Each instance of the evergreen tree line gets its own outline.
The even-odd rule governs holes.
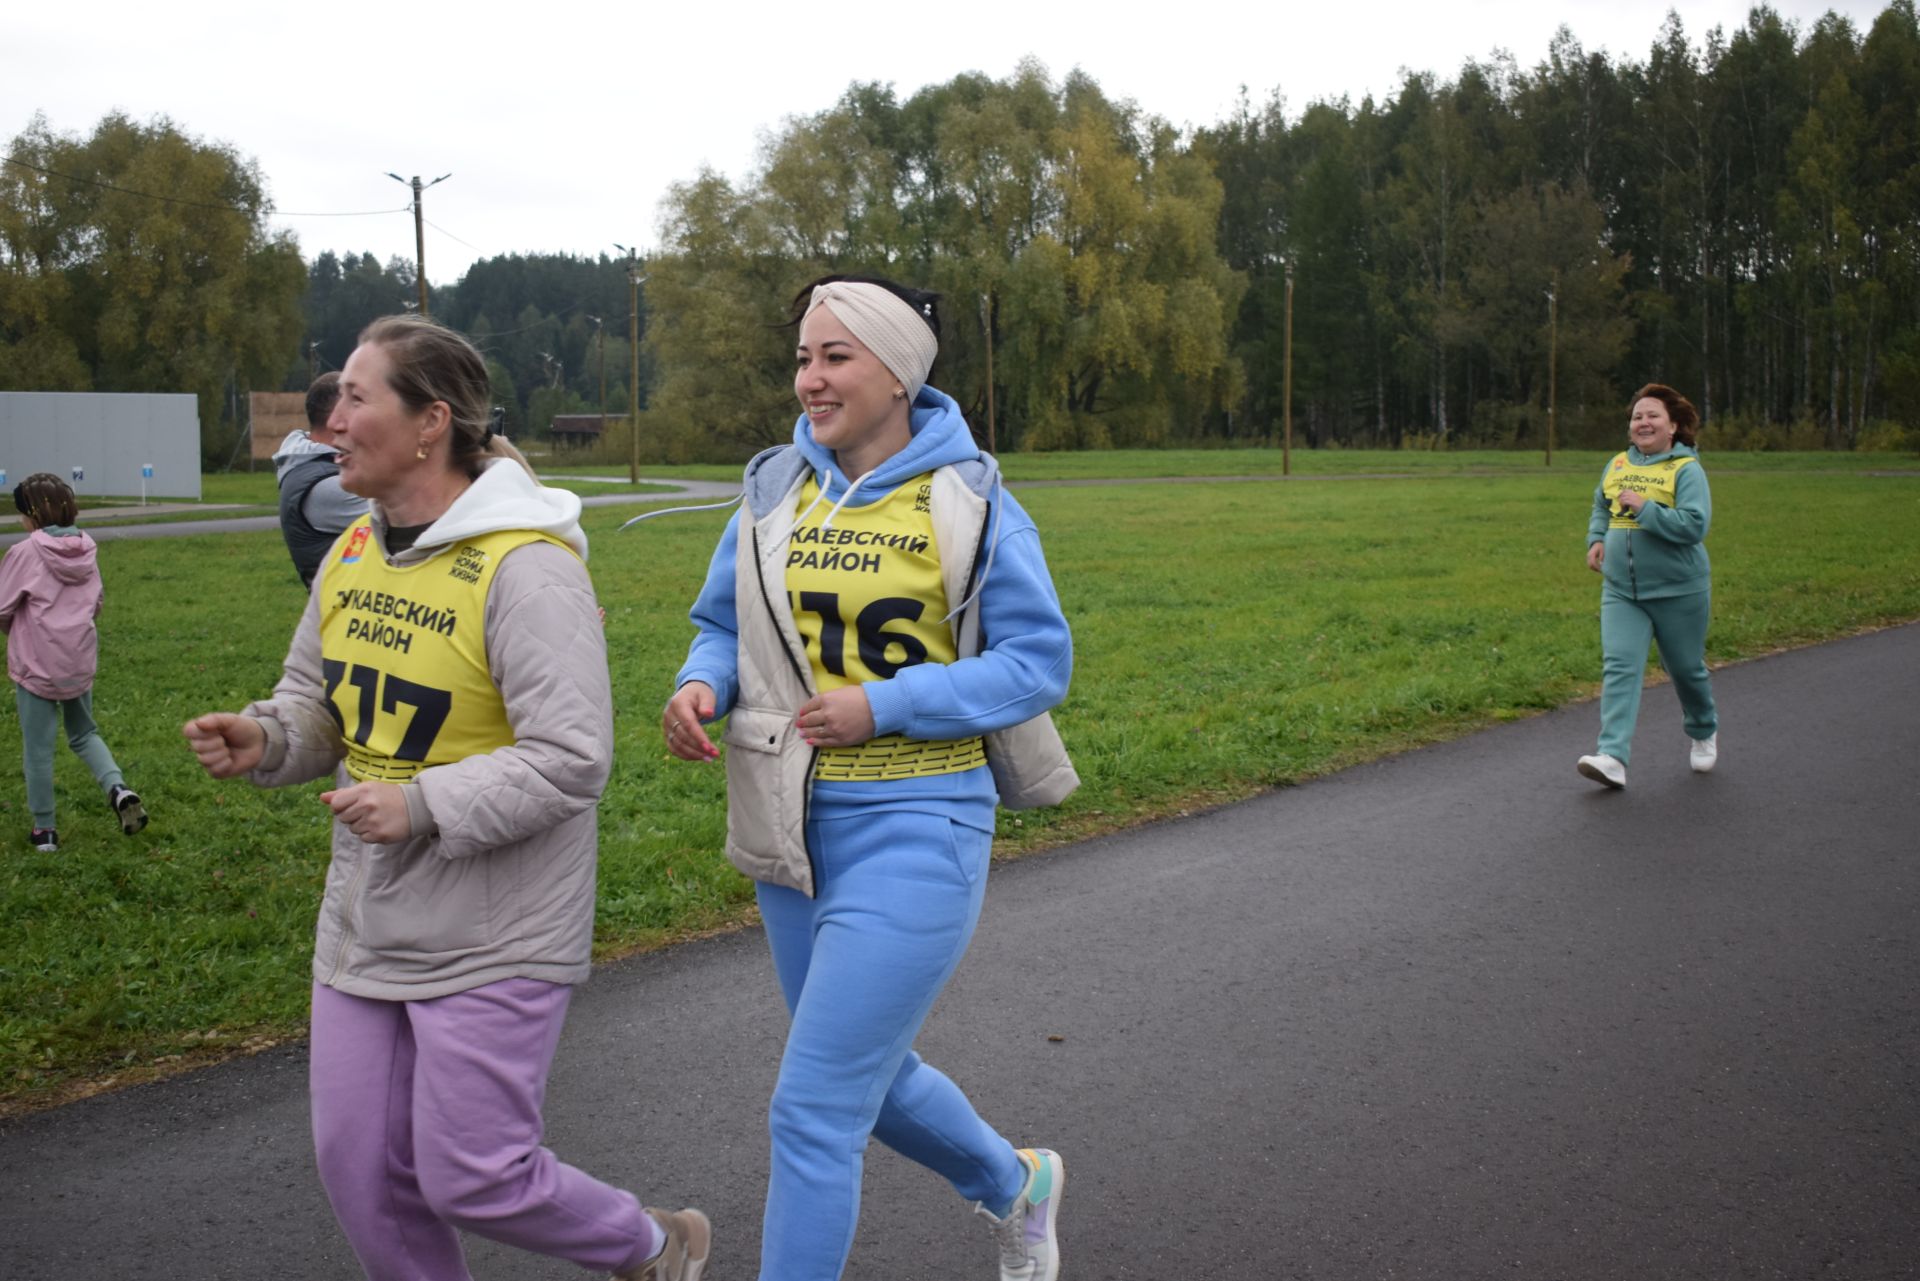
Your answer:
[[[510,435],[545,436],[555,414],[628,414],[631,405],[633,305],[626,260],[555,254],[497,256],[476,262],[455,286],[429,287],[428,306],[432,317],[468,335],[486,356],[496,404],[504,409]],[[369,319],[418,306],[417,278],[412,262],[397,257],[383,266],[371,255],[324,251],[312,262],[301,302],[309,345],[282,381],[286,389],[304,388],[313,374],[341,367]],[[643,345],[639,384],[641,407],[646,403],[649,370]],[[640,333],[646,333],[647,303],[644,285],[637,298]]]
[[[1468,63],[1452,80],[1413,74],[1389,100],[1316,102],[1295,116],[1277,94],[1187,138],[1076,73],[1057,84],[1031,63],[1003,82],[967,75],[900,100],[884,85],[855,85],[832,110],[792,123],[768,144],[760,171],[737,186],[710,172],[673,189],[650,293],[676,324],[653,335],[660,431],[683,430],[686,456],[725,452],[784,436],[791,335],[767,328],[796,284],[824,271],[878,272],[944,290],[947,326],[934,382],[959,397],[984,437],[990,404],[1001,449],[1274,441],[1283,424],[1290,280],[1293,431],[1306,445],[1543,444],[1551,386],[1561,442],[1596,445],[1617,439],[1626,396],[1644,380],[1672,382],[1701,405],[1720,447],[1920,446],[1920,327],[1920,165],[1913,103],[1920,100],[1920,32],[1912,0],[1895,0],[1864,33],[1832,13],[1802,32],[1762,5],[1739,30],[1694,43],[1671,16],[1644,59],[1588,53],[1564,27],[1532,70],[1507,57]]]
[[[1694,42],[1671,16],[1644,58],[1588,53],[1564,27],[1531,70],[1505,55],[1466,64],[1452,79],[1410,74],[1388,100],[1316,102],[1293,114],[1279,93],[1187,134],[1074,73],[1057,82],[1031,61],[1003,80],[968,74],[901,98],[887,85],[854,84],[831,110],[787,122],[743,181],[704,171],[671,189],[640,301],[640,386],[631,387],[626,260],[539,254],[486,259],[429,298],[432,315],[472,335],[486,353],[512,431],[540,435],[556,412],[627,413],[637,394],[648,451],[676,459],[733,458],[789,433],[792,342],[784,305],[801,282],[830,271],[879,273],[942,290],[944,333],[933,382],[957,396],[982,437],[1001,450],[1276,441],[1290,403],[1295,441],[1307,445],[1542,444],[1550,394],[1563,444],[1614,441],[1626,395],[1643,380],[1672,382],[1703,407],[1717,447],[1920,447],[1920,120],[1920,29],[1912,0],[1893,0],[1864,33],[1832,13],[1802,31],[1761,5],[1739,29]],[[412,263],[326,251],[304,266],[289,236],[269,233],[262,175],[233,149],[111,115],[88,137],[57,135],[37,116],[0,164],[0,389],[188,390],[200,394],[209,463],[237,443],[246,388],[302,387],[314,370],[339,367],[363,324],[417,299]]]

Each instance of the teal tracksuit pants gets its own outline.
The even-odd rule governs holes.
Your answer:
[[[64,727],[69,747],[82,760],[106,794],[123,782],[122,773],[100,735],[92,716],[90,691],[66,700],[54,701],[39,696],[16,684],[16,705],[22,730],[24,771],[28,803],[35,829],[52,829],[55,825],[54,756],[58,732]]]
[[[1717,732],[1717,714],[1705,659],[1705,641],[1710,615],[1711,589],[1679,596],[1634,600],[1609,587],[1603,589],[1601,607],[1603,678],[1598,752],[1628,762],[1642,693],[1649,642],[1657,643],[1661,664],[1670,677],[1680,701],[1685,732],[1690,739],[1706,739]]]

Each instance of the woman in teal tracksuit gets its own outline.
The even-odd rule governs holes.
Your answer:
[[[1595,492],[1588,530],[1587,566],[1603,575],[1601,634],[1604,659],[1600,734],[1595,753],[1579,758],[1578,772],[1607,786],[1623,789],[1640,699],[1649,640],[1655,641],[1680,700],[1693,771],[1710,772],[1717,760],[1717,715],[1704,655],[1711,599],[1710,563],[1703,543],[1711,522],[1711,494],[1695,448],[1698,411],[1684,396],[1663,384],[1649,384],[1634,395],[1630,411],[1630,448],[1611,459]]]
[[[699,629],[661,722],[668,750],[690,762],[719,755],[704,725],[726,715],[730,861],[757,882],[757,900],[792,1023],[769,1113],[772,1155],[762,1243],[761,1281],[833,1281],[842,1274],[857,1220],[863,1156],[871,1136],[943,1176],[992,1223],[1003,1281],[1054,1281],[1059,1269],[1056,1227],[1065,1167],[1052,1150],[1015,1147],[980,1115],[958,1085],[912,1052],[913,1039],[966,949],[980,913],[997,802],[1010,808],[1058,802],[1077,781],[1045,714],[1067,691],[1072,645],[1032,521],[999,483],[995,460],[979,451],[956,402],[925,382],[937,351],[935,296],[882,281],[831,277],[800,294],[794,388],[801,410],[792,442],[749,463],[741,508],[724,533],[691,616]]]

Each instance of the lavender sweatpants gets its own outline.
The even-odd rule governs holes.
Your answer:
[[[608,1186],[561,1162],[542,1145],[544,1088],[571,994],[566,986],[519,977],[431,1000],[390,1001],[359,998],[316,983],[312,997],[310,1092],[317,1164],[333,1210],[370,1281],[471,1281],[456,1229],[607,1272],[634,1267],[660,1250],[659,1230],[630,1193]]]

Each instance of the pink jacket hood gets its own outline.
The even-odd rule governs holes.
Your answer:
[[[55,532],[42,528],[11,548],[0,562],[0,631],[6,631],[8,677],[33,694],[57,701],[77,697],[91,688],[97,667],[97,637],[94,620],[101,608],[102,594],[95,541],[78,530]]]

